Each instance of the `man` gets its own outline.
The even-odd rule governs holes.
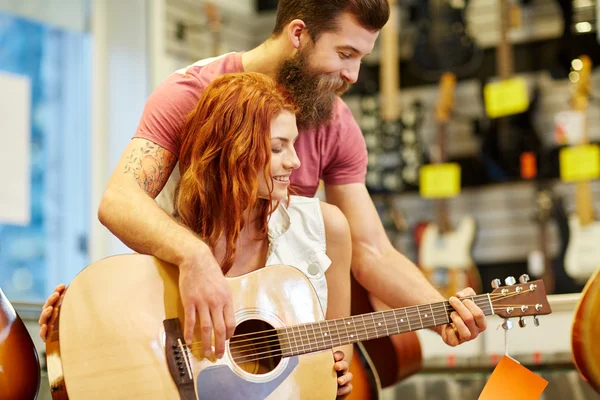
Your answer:
[[[165,80],[149,98],[136,134],[126,149],[107,186],[98,211],[100,221],[127,245],[137,252],[151,254],[180,268],[179,286],[185,312],[184,337],[189,341],[197,324],[204,333],[214,332],[216,357],[222,357],[225,339],[232,335],[235,325],[229,288],[210,248],[189,230],[179,224],[153,200],[161,191],[174,170],[172,180],[179,179],[175,167],[181,144],[180,137],[185,121],[207,84],[221,74],[232,72],[259,72],[273,77],[292,93],[301,110],[297,118],[300,135],[295,145],[302,165],[291,178],[299,195],[314,196],[320,179],[324,180],[326,200],[341,209],[350,224],[353,246],[352,273],[364,287],[393,308],[444,300],[412,262],[395,250],[389,241],[364,183],[367,155],[363,137],[350,111],[338,96],[357,80],[361,59],[372,50],[379,33],[389,16],[388,0],[279,0],[275,29],[271,37],[255,49],[242,53],[232,53],[199,62],[175,73]],[[472,301],[450,298],[455,311],[451,316],[453,323],[435,329],[448,345],[454,346],[474,338],[486,328],[486,320],[481,310]],[[464,297],[476,294],[468,287],[457,295]],[[210,354],[210,343],[203,343],[205,353]],[[173,201],[167,189],[166,199]]]

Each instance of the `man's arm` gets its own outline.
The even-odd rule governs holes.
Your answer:
[[[337,206],[345,215],[350,225],[352,240],[352,273],[360,284],[388,305],[395,308],[445,300],[411,261],[396,250],[390,242],[374,205],[364,184],[355,183],[342,185],[325,185],[326,201]],[[456,345],[463,341],[472,339],[485,329],[486,321],[483,313],[471,300],[465,300],[463,304],[454,297],[449,300],[458,313],[452,313],[453,326],[440,327],[436,329],[443,337],[447,344]],[[476,294],[470,289],[460,293],[461,297]]]
[[[185,314],[184,336],[187,342],[191,342],[197,316],[200,321],[202,342],[205,353],[210,352],[211,336],[214,324],[215,340],[215,352],[219,357],[223,354],[225,337],[230,337],[235,327],[235,322],[231,305],[231,293],[220,268],[209,247],[192,232],[163,211],[153,199],[163,188],[176,164],[176,158],[172,153],[152,142],[141,138],[135,138],[130,141],[110,179],[100,204],[98,216],[102,224],[134,251],[144,254],[150,254],[160,259],[178,266],[180,270],[179,283]]]

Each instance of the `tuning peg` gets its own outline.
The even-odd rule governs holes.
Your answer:
[[[507,319],[506,319],[502,326],[505,330],[509,330],[513,328],[513,322],[511,320]]]
[[[534,314],[533,319],[534,324],[537,328],[539,325],[539,320],[536,314],[535,316]]]
[[[514,285],[516,282],[515,278],[512,276],[508,276],[505,280],[505,284],[508,286]]]
[[[524,317],[519,317],[519,326],[522,328],[526,326],[526,321],[522,318]]]
[[[519,278],[519,282],[522,284],[529,282],[530,278],[529,275],[525,274],[522,274]]]
[[[491,284],[492,288],[496,289],[500,287],[501,286],[501,282],[499,278],[498,280],[497,278],[493,280],[492,280]]]

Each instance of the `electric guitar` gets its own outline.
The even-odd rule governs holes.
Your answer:
[[[573,359],[576,366],[582,377],[600,394],[600,343],[598,339],[600,336],[600,318],[597,317],[600,312],[600,269],[599,267],[588,281],[576,308],[572,328],[572,347]]]
[[[600,266],[600,248],[598,244],[600,236],[600,221],[595,220],[592,195],[589,181],[579,181],[575,183],[576,189],[575,197],[576,209],[575,215],[571,216],[569,222],[570,239],[565,258],[565,268],[569,276],[580,282],[586,282],[589,278]],[[591,60],[586,56],[581,56],[582,67],[578,73],[579,79],[572,101],[572,108],[577,111],[583,112],[587,110],[590,87]],[[589,142],[587,123],[584,118],[584,125],[581,144],[585,144]]]
[[[178,287],[179,268],[147,255],[131,254],[106,258],[86,267],[74,278],[49,322],[50,337],[47,341],[48,370],[54,399],[90,400],[112,398],[124,398],[204,400],[227,399],[335,399],[337,390],[337,374],[334,368],[333,347],[449,324],[452,308],[447,301],[358,315],[334,320],[325,320],[318,298],[308,278],[298,269],[287,266],[269,266],[238,277],[226,278],[232,293],[233,309],[237,325],[231,339],[227,341],[225,355],[221,360],[205,358],[199,342],[199,327],[191,343],[185,343],[182,333],[184,314]],[[523,283],[496,288],[492,293],[470,297],[486,315],[496,314],[504,318],[535,316],[551,313],[542,280]]]
[[[479,133],[482,137],[480,157],[487,170],[488,180],[492,182],[497,182],[520,179],[520,161],[522,153],[531,152],[537,155],[536,160],[540,159],[538,152],[542,147],[542,143],[533,123],[533,113],[536,107],[539,96],[539,91],[537,87],[528,108],[525,112],[488,120],[487,130],[478,124]],[[500,40],[497,50],[497,68],[500,80],[505,81],[512,78],[514,66],[512,47],[508,35],[511,26],[510,19],[510,7],[518,7],[514,5],[510,5],[508,0],[499,0],[500,6]]]
[[[423,272],[430,282],[446,297],[454,296],[459,290],[468,286],[473,287],[476,292],[482,289],[478,271],[471,256],[471,250],[476,230],[475,219],[469,216],[463,217],[454,231],[451,226],[448,213],[447,199],[436,199],[437,222],[427,224],[420,236],[418,250],[418,263]],[[453,74],[448,73],[443,75],[440,81],[440,94],[435,116],[438,125],[437,140],[437,145],[432,152],[435,163],[444,163],[446,156],[446,129],[450,119],[450,114],[453,107],[453,98],[456,79]]]
[[[40,384],[40,368],[38,356],[35,346],[23,322],[0,288],[0,397],[4,400],[34,400],[37,396]]]
[[[420,76],[427,80],[438,81],[444,73],[450,72],[459,77],[470,76],[479,68],[483,59],[483,51],[475,42],[468,32],[465,20],[465,11],[470,0],[419,0],[414,6],[415,23],[416,29],[413,47],[413,56],[410,63],[411,70],[415,75]]]

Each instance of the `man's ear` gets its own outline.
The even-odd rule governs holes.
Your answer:
[[[299,50],[306,44],[306,40],[310,38],[308,32],[306,25],[301,19],[295,19],[289,23],[287,27],[287,32],[290,42],[295,49]]]

